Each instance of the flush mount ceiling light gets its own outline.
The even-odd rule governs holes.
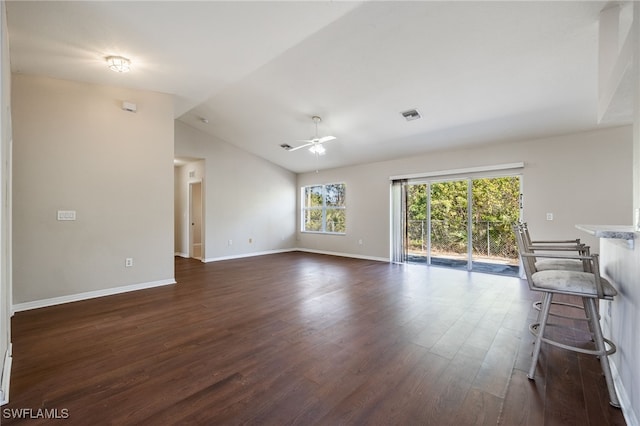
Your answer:
[[[115,72],[124,73],[130,71],[130,60],[126,58],[119,56],[109,56],[105,58],[110,69]]]

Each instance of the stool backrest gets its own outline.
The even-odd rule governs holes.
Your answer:
[[[580,242],[580,239],[566,240],[547,240],[533,241],[530,236],[527,223],[525,222],[515,224],[519,227],[522,237],[522,242],[527,252],[531,253],[536,252],[540,254],[544,253],[555,252],[575,253],[581,256],[590,256],[590,247]],[[592,262],[588,259],[582,259],[583,269],[586,272],[592,272]],[[536,259],[534,258],[533,263],[535,271],[535,263]],[[566,269],[561,267],[558,269]]]
[[[525,272],[525,273],[530,289],[532,288],[532,275],[536,272],[535,263],[535,257],[531,256],[524,256],[521,254],[527,253],[531,253],[529,249],[529,245],[526,241],[526,228],[525,224],[521,223],[516,223],[513,227],[520,256]]]

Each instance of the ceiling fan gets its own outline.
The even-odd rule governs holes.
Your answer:
[[[325,149],[323,145],[324,143],[337,139],[333,136],[318,137],[318,124],[323,120],[318,116],[313,116],[312,119],[315,124],[315,135],[312,139],[302,140],[296,141],[305,143],[299,146],[293,147],[287,143],[279,145],[283,148],[288,151],[295,151],[304,148],[309,147],[309,151],[317,155],[322,155],[325,153]]]

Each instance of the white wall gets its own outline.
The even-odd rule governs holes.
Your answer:
[[[343,236],[310,234],[298,232],[298,244],[300,248],[376,258],[389,259],[390,206],[389,202],[390,176],[457,169],[520,162],[525,162],[523,174],[524,190],[524,219],[529,223],[533,236],[539,239],[553,237],[582,238],[597,251],[598,241],[576,230],[574,225],[580,223],[626,223],[631,209],[632,176],[632,130],[629,126],[582,133],[461,150],[434,153],[415,157],[298,175],[298,187],[320,183],[343,182],[347,183],[347,233]],[[546,212],[554,213],[554,221],[546,221]],[[361,238],[364,244],[357,244]]]
[[[205,169],[204,173],[205,249],[204,260],[209,261],[281,250],[287,250],[295,247],[296,199],[296,177],[293,173],[204,133],[177,120],[175,126],[175,157],[204,158]]]
[[[613,282],[619,293],[612,303],[602,303],[604,334],[617,344],[617,352],[610,357],[617,377],[616,384],[628,425],[640,425],[640,232],[636,232],[633,249],[617,241],[605,239],[601,239],[601,266],[605,275]],[[633,211],[640,208],[640,56],[636,47],[635,51],[634,98],[633,153],[633,179],[629,179],[633,185],[633,209],[628,209],[624,218],[617,222],[611,222],[606,224],[626,225],[635,224]],[[640,4],[635,3],[634,8],[634,35],[636,46],[640,45]]]
[[[601,266],[604,275],[613,282],[618,291],[618,296],[611,302],[601,303],[603,330],[604,335],[612,340],[617,346],[617,352],[610,357],[617,383],[618,395],[625,410],[625,414],[628,424],[638,425],[640,417],[640,288],[638,279],[640,275],[640,239],[636,233],[635,246],[633,250],[616,241],[607,239],[601,239]],[[635,422],[630,419],[634,418]]]
[[[148,286],[173,282],[173,146],[174,126],[172,98],[168,95],[23,75],[13,75],[12,98],[14,140],[13,265],[13,304],[46,303],[57,298],[129,286]],[[57,210],[76,210],[77,221],[57,221]],[[138,105],[137,113],[122,111],[121,104],[124,99]],[[134,267],[124,267],[127,256],[134,258]]]

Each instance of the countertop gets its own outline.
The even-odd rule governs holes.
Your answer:
[[[578,224],[574,226],[580,230],[598,238],[604,238],[625,240],[630,248],[633,248],[634,241],[636,233],[632,225],[594,225]]]

